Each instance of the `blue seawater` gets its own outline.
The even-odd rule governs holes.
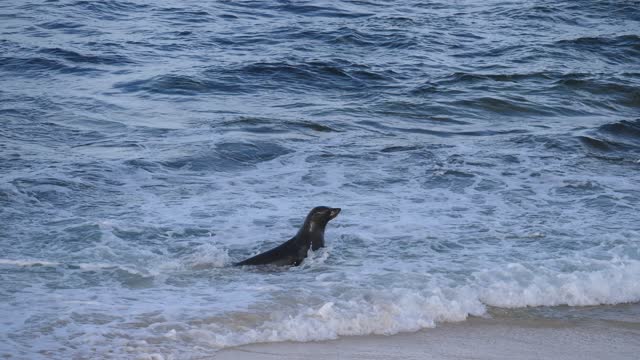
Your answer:
[[[0,8],[0,357],[22,359],[203,358],[225,347],[256,342],[324,340],[346,335],[395,334],[485,315],[496,309],[619,304],[640,302],[640,7],[636,1],[354,1],[2,0]],[[275,246],[293,235],[309,209],[317,205],[341,207],[344,211],[327,227],[327,247],[312,254],[300,267],[278,270],[230,267],[232,263]]]

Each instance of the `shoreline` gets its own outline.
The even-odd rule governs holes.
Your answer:
[[[387,336],[383,335],[349,336],[334,340],[302,343],[288,342],[250,344],[221,350],[212,358],[219,360],[234,359],[310,359],[314,360],[329,359],[503,359],[557,359],[561,360],[606,359],[632,360],[637,358],[640,351],[640,323],[615,320],[583,319],[575,320],[542,318],[534,319],[470,318],[463,322],[438,324],[436,328],[426,329],[413,333],[403,333]]]

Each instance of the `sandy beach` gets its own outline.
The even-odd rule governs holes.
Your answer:
[[[515,320],[474,318],[464,322],[439,325],[435,328],[412,333],[399,334],[391,336],[375,336],[347,337],[332,341],[301,343],[291,342],[256,344],[222,350],[214,357],[218,360],[229,359],[394,359],[515,359],[523,360],[534,359],[559,359],[563,360],[580,359],[638,359],[640,352],[640,323],[614,320],[589,320],[521,319]]]

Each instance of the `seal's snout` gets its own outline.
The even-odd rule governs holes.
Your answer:
[[[330,219],[332,219],[336,217],[341,211],[341,208],[332,208],[330,212]]]

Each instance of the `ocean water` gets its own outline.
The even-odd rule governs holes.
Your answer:
[[[45,1],[3,0],[0,5],[0,357],[12,359],[186,359],[211,357],[221,348],[254,342],[324,340],[349,335],[386,334],[413,331],[475,316],[537,316],[577,314],[588,305],[609,315],[640,301],[640,9],[637,1],[241,1],[145,0]],[[309,209],[318,205],[341,207],[344,211],[328,225],[325,248],[310,254],[300,267],[279,270],[231,267],[232,263],[275,246],[293,236]]]

